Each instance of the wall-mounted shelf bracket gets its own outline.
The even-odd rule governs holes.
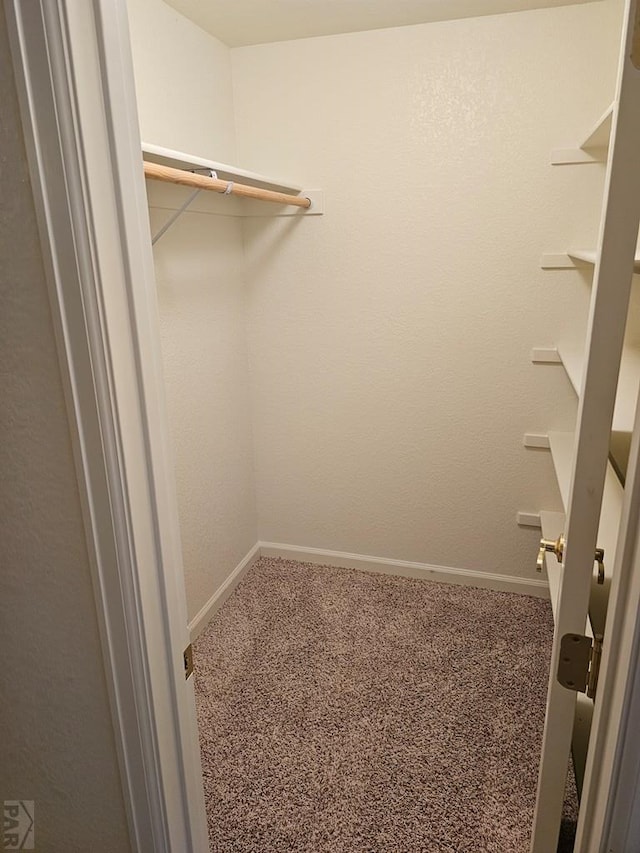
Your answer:
[[[564,253],[543,253],[540,264],[542,269],[577,269],[594,268],[597,261],[597,251],[593,249],[571,249]],[[640,273],[640,257],[635,257],[633,269],[634,274]]]
[[[562,360],[557,348],[554,346],[549,346],[547,347],[537,347],[532,349],[531,354],[531,361],[535,364],[543,363],[545,364],[554,363],[561,364]]]
[[[605,163],[607,159],[613,118],[614,105],[611,104],[590,130],[587,136],[579,143],[577,148],[565,149],[558,149],[552,152],[551,161],[553,165],[581,164],[586,163]]]
[[[541,523],[540,514],[536,512],[529,512],[521,511],[517,513],[517,524],[522,527],[541,528]]]
[[[152,245],[155,245],[159,239],[163,236],[176,221],[187,209],[201,192],[201,189],[197,188],[191,193],[182,205],[171,215],[167,221],[152,238]],[[217,178],[217,174],[214,170],[208,169],[198,169],[190,171],[202,173],[211,178]]]

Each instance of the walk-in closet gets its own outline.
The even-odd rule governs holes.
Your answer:
[[[589,317],[600,232],[625,9],[621,2],[484,4],[472,13],[462,4],[325,4],[128,0],[155,269],[164,376],[175,464],[189,623],[195,654],[195,690],[211,849],[218,851],[513,851],[573,850],[594,704],[595,663],[561,736],[543,754],[535,841],[531,841],[552,648],[575,458],[590,451],[579,440],[579,395],[601,393],[593,376],[585,393]],[[638,388],[638,307],[632,290],[585,630],[593,661],[601,652]],[[575,663],[564,646],[565,692]],[[576,495],[592,475],[575,471]],[[628,310],[622,295],[616,317]]]
[[[55,851],[70,820],[70,850],[193,853],[636,853],[640,848],[640,752],[633,724],[640,712],[640,448],[637,407],[640,378],[640,0],[64,0],[6,0],[0,13],[3,169],[9,213],[1,217],[11,279],[3,300],[6,493],[1,507],[11,560],[1,595],[13,701],[7,703],[10,820],[31,822],[24,839]]]

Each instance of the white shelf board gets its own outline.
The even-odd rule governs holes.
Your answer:
[[[572,249],[567,253],[572,260],[582,262],[591,265],[595,265],[597,257],[597,252],[594,250]]]
[[[550,431],[548,435],[549,443],[559,488],[564,508],[568,510],[575,437],[574,433]],[[617,529],[622,508],[623,488],[610,464],[608,464],[605,482],[603,503],[608,502],[614,512],[606,513],[615,528],[615,533],[613,539],[609,533],[605,534],[609,545],[615,545],[617,538]],[[602,516],[606,515],[603,505]],[[604,543],[598,547],[605,547]]]
[[[598,120],[579,147],[584,150],[599,148],[608,148],[610,139],[614,106],[613,102]]]
[[[592,249],[571,249],[565,252],[549,252],[543,253],[540,262],[541,269],[554,270],[583,268],[587,266],[595,267],[597,256],[596,250]],[[640,273],[640,257],[634,257],[633,273],[637,274]]]
[[[562,364],[576,394],[579,396],[581,391],[584,360],[584,349],[573,343],[559,343],[558,350]]]
[[[566,432],[559,432],[551,431],[548,435],[552,458],[563,505],[566,513],[569,505],[569,498],[573,460],[574,441],[575,441],[574,433]]]
[[[596,250],[584,249],[570,249],[567,253],[571,259],[588,265],[595,266],[597,258],[597,254]],[[635,274],[640,273],[640,258],[636,257],[634,260],[634,264],[633,268]]]
[[[552,152],[551,161],[553,165],[564,165],[586,163],[602,163],[606,161],[610,140],[614,105],[611,104],[590,130],[584,139],[575,148],[557,149]]]
[[[280,190],[288,190],[294,193],[300,193],[303,187],[290,181],[264,175],[235,166],[186,153],[173,150],[149,143],[142,142],[142,152],[146,160],[175,168],[188,169],[213,169],[221,179],[226,180],[240,179],[247,184],[268,188],[276,188]]]
[[[593,149],[571,148],[573,149],[556,149],[551,152],[551,165],[568,165],[585,164],[589,163],[594,164],[605,164],[607,156],[607,148]]]
[[[640,346],[627,343],[624,348],[621,360],[617,392],[612,425],[612,430],[616,432],[632,432],[634,427],[636,408],[640,386]],[[558,344],[558,350],[562,363],[569,379],[577,395],[581,393],[584,364],[584,351],[571,344]]]
[[[612,429],[618,432],[633,432],[640,381],[640,349],[627,345],[623,351],[618,382],[618,387]]]

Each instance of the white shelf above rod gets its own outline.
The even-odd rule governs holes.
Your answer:
[[[144,160],[162,165],[184,170],[212,170],[221,178],[228,180],[238,180],[247,184],[286,191],[297,194],[302,192],[303,187],[291,181],[265,175],[233,165],[214,160],[148,143],[142,142],[141,146]]]
[[[591,129],[586,137],[577,148],[563,149],[557,149],[552,152],[551,165],[564,165],[586,163],[601,163],[606,161],[611,132],[614,105],[611,104]]]

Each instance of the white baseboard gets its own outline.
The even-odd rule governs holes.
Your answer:
[[[260,542],[256,544],[236,567],[225,581],[212,596],[188,625],[191,641],[193,643],[234,590],[241,580],[244,574],[251,568],[261,555],[261,549]]]
[[[505,575],[376,557],[270,542],[258,542],[243,559],[219,588],[201,609],[188,626],[192,643],[201,634],[205,627],[235,589],[244,575],[261,556],[277,557],[322,565],[360,569],[366,571],[447,583],[491,589],[545,598],[549,598],[549,587],[545,580],[514,577]]]
[[[549,587],[547,581],[540,579],[530,579],[478,571],[437,566],[415,562],[397,560],[269,542],[259,542],[261,556],[276,557],[339,567],[354,568],[367,571],[440,582],[485,588],[545,598],[549,598]]]

